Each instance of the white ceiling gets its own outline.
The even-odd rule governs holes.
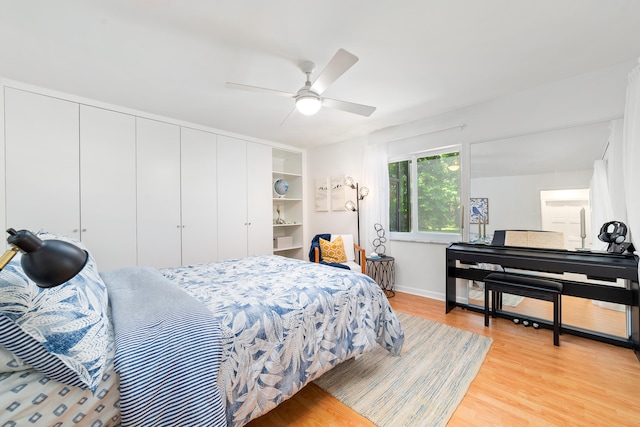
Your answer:
[[[254,137],[304,147],[347,140],[380,129],[401,124],[640,57],[640,0],[345,0],[0,0],[0,76],[109,103]],[[361,59],[323,94],[329,97],[378,107],[370,118],[326,108],[311,117],[296,114],[280,126],[294,106],[291,99],[224,88],[227,81],[294,92],[304,85],[304,75],[297,67],[302,60],[315,61],[319,73],[340,47],[346,49]]]
[[[607,146],[608,138],[611,132],[610,120],[530,134],[471,145],[471,151],[470,178],[499,177],[525,175],[565,173],[571,171],[592,171],[594,160],[603,158]]]

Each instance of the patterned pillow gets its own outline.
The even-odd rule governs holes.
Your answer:
[[[70,385],[87,386],[94,392],[101,380],[113,342],[113,332],[108,313],[108,299],[106,287],[98,273],[95,261],[91,255],[82,271],[69,281],[57,287],[46,289],[40,288],[25,275],[20,263],[20,253],[0,272],[0,344],[24,361],[52,378]]]
[[[329,263],[342,263],[347,262],[347,259],[342,238],[341,236],[336,238],[333,242],[328,241],[321,238],[319,240],[322,261]]]

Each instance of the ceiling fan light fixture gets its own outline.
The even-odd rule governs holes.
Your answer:
[[[321,99],[317,95],[311,94],[307,94],[296,97],[296,109],[301,113],[305,115],[313,115],[317,113],[320,109],[322,105]]]
[[[358,61],[358,57],[340,48],[312,84],[310,75],[315,70],[315,64],[310,61],[304,61],[299,64],[299,68],[306,76],[305,85],[296,93],[292,93],[271,89],[235,83],[227,82],[226,87],[234,89],[240,89],[253,92],[259,92],[294,99],[295,103],[295,108],[292,113],[296,110],[301,114],[310,116],[315,114],[322,108],[336,109],[366,117],[370,116],[377,109],[370,106],[328,98],[323,98],[322,94],[340,77]],[[290,113],[285,120],[291,116]]]

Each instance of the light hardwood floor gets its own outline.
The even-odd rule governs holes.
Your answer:
[[[395,310],[429,319],[491,337],[493,344],[481,370],[447,426],[640,426],[640,363],[632,350],[565,334],[560,337],[560,347],[553,346],[552,330],[527,328],[504,319],[492,319],[491,327],[485,328],[482,314],[457,308],[446,315],[443,302],[398,292],[390,301]],[[373,426],[368,421],[316,386],[311,384],[274,410],[249,424],[250,427],[315,426]]]

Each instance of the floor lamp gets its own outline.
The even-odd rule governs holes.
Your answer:
[[[347,176],[344,181],[344,185],[351,188],[356,190],[356,201],[355,205],[352,201],[347,201],[345,205],[346,210],[355,211],[357,215],[358,246],[360,246],[360,210],[359,206],[360,200],[363,200],[369,193],[369,189],[366,187],[359,187],[358,183],[354,182],[353,178]]]

